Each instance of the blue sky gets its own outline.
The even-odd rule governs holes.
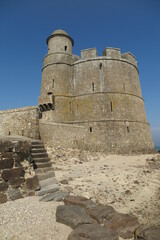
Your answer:
[[[138,66],[140,74],[140,80],[148,122],[150,122],[153,138],[156,145],[160,145],[160,43],[160,0],[60,0],[0,0],[0,110],[37,105],[40,93],[41,79],[42,60],[47,51],[46,39],[54,29],[65,29],[74,40],[75,44],[73,49],[73,53],[80,55],[80,50],[87,48],[96,47],[100,57],[105,47],[116,47],[121,48],[121,53],[129,51],[134,54],[138,62]]]

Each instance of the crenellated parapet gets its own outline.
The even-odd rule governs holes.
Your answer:
[[[77,61],[83,61],[100,60],[115,60],[125,62],[134,65],[137,69],[137,62],[134,55],[128,52],[126,53],[121,54],[120,49],[121,48],[118,48],[106,47],[103,52],[103,56],[99,56],[98,57],[96,48],[92,48],[83,50],[81,50],[81,59],[77,59]]]
[[[81,50],[81,60],[89,59],[96,58],[97,58],[97,52],[96,48],[91,48],[89,49]]]
[[[108,47],[106,48],[105,48],[103,52],[103,56],[107,57],[109,59],[121,59],[121,55],[120,50],[119,48],[114,48]]]

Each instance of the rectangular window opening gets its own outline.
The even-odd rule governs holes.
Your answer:
[[[54,78],[52,81],[52,88],[54,88]]]
[[[111,112],[113,112],[113,105],[111,101],[110,104]]]
[[[127,125],[127,131],[129,134],[129,127]]]
[[[92,90],[94,93],[94,82],[92,82]]]
[[[56,109],[55,108],[55,97],[56,96],[52,95],[52,110]]]
[[[102,63],[100,63],[99,68],[100,66],[100,71],[102,68]]]
[[[67,51],[67,46],[65,46],[65,51]]]
[[[92,127],[90,127],[89,131],[92,132]]]

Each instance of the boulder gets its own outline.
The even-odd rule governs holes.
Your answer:
[[[136,217],[133,216],[129,214],[124,214],[116,212],[106,221],[105,227],[114,231],[118,231],[116,232],[120,235],[119,236],[126,239],[127,238],[132,238],[136,229],[138,228],[140,224],[139,223]]]
[[[67,240],[81,240],[79,239],[88,240],[119,240],[119,238],[116,232],[105,228],[97,224],[83,224],[71,232],[68,237]]]
[[[86,209],[86,212],[94,219],[100,224],[102,223],[111,217],[115,212],[114,208],[112,206],[108,206],[98,205],[95,207],[90,207]]]
[[[79,225],[86,224],[90,224],[94,222],[91,218],[85,211],[84,209],[79,206],[71,205],[61,205],[57,207],[56,214],[56,221],[60,223],[62,223],[74,229],[75,227],[76,229]]]

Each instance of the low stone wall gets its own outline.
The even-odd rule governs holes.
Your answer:
[[[31,158],[31,143],[27,141],[9,140],[5,139],[5,140],[0,139],[0,203],[4,203],[8,201],[14,200],[28,196],[35,195],[35,190],[38,190],[39,186],[39,182],[37,177],[30,162]]]
[[[112,154],[135,154],[154,153],[154,147],[152,138],[150,130],[150,125],[146,123],[133,121],[134,122],[128,121],[104,121],[100,122],[93,122],[80,124],[86,127],[87,131],[86,130],[85,140],[83,148],[84,150],[95,151],[100,151]]]
[[[10,110],[0,111],[0,135],[4,135],[2,136],[9,135],[18,135],[36,139],[39,139],[39,130],[38,125],[39,117],[38,108],[36,107],[26,107],[22,108],[14,109]]]
[[[81,148],[84,144],[86,128],[82,126],[80,126],[69,124],[63,124],[49,123],[45,123],[41,121],[40,120],[39,126],[40,136],[42,141],[43,141],[46,146],[55,147],[62,146],[60,147],[71,148]]]
[[[72,124],[60,124],[52,123],[48,124],[40,121],[39,128],[40,132],[40,136],[45,145],[51,147],[57,147],[59,146],[65,148],[76,148],[89,151],[98,151],[105,152],[111,154],[133,154],[154,153],[154,147],[150,130],[149,124],[141,122],[112,121],[107,121],[91,122]]]

